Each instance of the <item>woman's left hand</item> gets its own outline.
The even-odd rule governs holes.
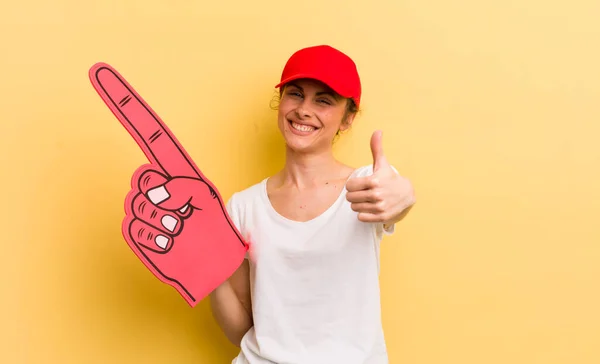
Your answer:
[[[376,131],[371,138],[371,148],[373,156],[373,175],[349,179],[346,185],[347,193],[346,199],[351,203],[351,208],[358,213],[358,220],[365,222],[383,223],[388,227],[400,221],[405,216],[416,201],[413,187],[409,180],[398,173],[388,162],[383,152],[381,131]]]

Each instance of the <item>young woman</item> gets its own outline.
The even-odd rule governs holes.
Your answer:
[[[374,165],[353,168],[338,161],[333,157],[332,144],[338,133],[350,127],[360,106],[361,84],[355,64],[347,55],[329,46],[315,46],[302,49],[293,54],[286,64],[279,85],[278,127],[286,142],[286,160],[283,169],[276,174],[232,196],[227,204],[228,212],[236,226],[250,244],[248,257],[235,274],[211,294],[211,305],[215,318],[229,340],[242,349],[232,364],[388,364],[388,359],[381,319],[379,283],[379,244],[384,235],[393,233],[395,225],[415,202],[411,184],[388,163],[382,151],[380,132],[374,133],[371,143]]]

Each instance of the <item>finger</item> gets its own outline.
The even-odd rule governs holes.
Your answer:
[[[380,204],[366,202],[363,202],[359,203],[351,203],[351,208],[353,211],[361,213],[380,214],[384,212],[384,210]]]
[[[189,208],[202,208],[203,204],[201,203],[204,199],[209,198],[213,199],[214,197],[207,185],[201,180],[184,177],[172,179],[162,185],[149,190],[147,195],[151,202],[159,206],[164,209],[173,211],[178,210],[183,213],[189,213]]]
[[[346,193],[346,198],[349,202],[354,203],[359,203],[366,202],[373,203],[381,201],[380,193],[376,190],[372,189],[365,189],[367,190],[362,190],[350,192]]]
[[[181,208],[177,210],[176,211],[177,215],[181,217],[180,218],[184,219],[190,216],[192,212],[192,209],[188,203]]]
[[[155,189],[155,188],[165,184],[169,179],[166,175],[154,169],[150,168],[140,168],[134,175],[135,184],[134,186],[138,188],[141,193],[146,194],[151,190]]]
[[[139,193],[133,200],[131,209],[136,217],[145,223],[163,232],[163,233],[176,235],[181,231],[182,221],[180,217],[175,213],[166,211],[151,203],[145,195]]]
[[[375,172],[387,164],[387,161],[383,151],[382,138],[382,131],[378,130],[373,133],[371,138],[370,145],[372,153],[373,159],[373,168],[374,172]]]
[[[157,253],[164,253],[170,250],[173,244],[173,237],[172,237],[145,223],[138,219],[133,219],[129,225],[128,229],[130,238],[136,245]]]
[[[137,180],[137,188],[145,195],[152,204],[157,205],[163,203],[160,207],[165,208],[163,202],[171,197],[171,193],[167,190],[165,185],[168,181],[168,178],[163,174],[155,170],[142,167],[135,177]],[[178,202],[183,204],[170,209],[171,210],[177,210],[177,215],[181,217],[187,217],[191,212],[188,208],[187,201],[190,198],[184,198],[185,202]],[[177,204],[177,201],[166,204],[168,205]],[[180,192],[177,196],[181,196]]]
[[[368,176],[364,177],[357,177],[349,179],[347,183],[346,182],[346,187],[347,191],[352,192],[365,190],[379,187],[379,179],[375,176]]]
[[[385,220],[380,214],[374,213],[365,212],[361,212],[359,213],[358,214],[358,220],[363,222],[372,223],[378,223],[385,222]]]
[[[191,176],[199,177],[199,173],[190,158],[171,132],[159,117],[119,73],[110,66],[104,63],[97,63],[89,71],[89,76],[93,86],[112,112],[132,136],[149,160],[160,167],[171,176]]]

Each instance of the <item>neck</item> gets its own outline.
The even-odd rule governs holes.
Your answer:
[[[281,184],[292,185],[300,189],[312,187],[316,185],[322,185],[324,182],[336,177],[342,164],[336,160],[331,149],[318,153],[308,153],[304,154],[295,152],[288,148],[286,150],[286,161],[283,169],[280,173],[281,180]]]

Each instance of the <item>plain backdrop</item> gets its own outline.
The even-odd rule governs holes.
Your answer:
[[[391,364],[590,364],[600,362],[600,295],[597,284],[600,277],[600,145],[600,68],[600,2],[592,0],[548,1],[405,0],[397,1],[120,1],[32,0],[0,4],[0,80],[2,199],[0,270],[2,278],[0,361],[4,363],[229,363],[237,353],[214,323],[206,301],[192,310],[171,287],[161,283],[139,262],[120,235],[124,201],[133,171],[147,159],[91,87],[87,71],[98,60],[114,65],[159,114],[225,198],[275,172],[283,165],[282,143],[270,105],[284,63],[295,50],[309,45],[330,44],[353,56],[359,68],[364,86],[363,109],[353,128],[336,143],[336,153],[344,162],[357,166],[372,163],[368,140],[375,129],[384,130],[384,152],[397,169],[415,183],[418,203],[393,237],[383,240],[381,274],[383,320]]]

